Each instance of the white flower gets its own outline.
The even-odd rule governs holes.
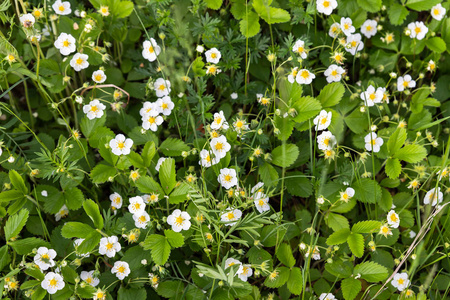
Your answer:
[[[211,48],[211,49],[205,52],[206,60],[208,63],[212,63],[215,64],[219,63],[221,56],[221,55],[220,51],[216,48]]]
[[[379,89],[375,90],[375,86],[374,88],[371,84],[364,93],[363,91],[360,95],[360,98],[363,100],[365,105],[371,107],[375,105],[375,103],[381,103],[383,98],[383,91]]]
[[[112,153],[119,156],[122,155],[126,155],[130,153],[130,150],[133,144],[133,142],[131,139],[127,138],[122,134],[117,134],[116,137],[109,142],[109,146],[111,147],[112,151]]]
[[[38,43],[41,39],[42,36],[39,34],[37,35],[33,35],[29,36],[29,40],[34,43]]]
[[[85,282],[94,287],[98,285],[100,281],[98,278],[94,277],[93,276],[94,270],[88,272],[86,271],[82,271],[80,275],[81,280],[85,281]]]
[[[91,120],[96,118],[100,118],[103,116],[105,108],[107,107],[98,100],[99,99],[94,99],[88,104],[83,106],[83,112],[86,114],[87,118]]]
[[[384,235],[387,238],[388,235],[393,235],[392,231],[391,230],[388,226],[384,224],[380,228],[380,230],[378,234]]]
[[[361,33],[365,35],[367,38],[371,38],[371,37],[376,35],[377,31],[377,21],[368,19],[363,24],[361,28]]]
[[[234,265],[241,265],[241,262],[239,260],[232,258],[228,258],[225,262],[225,269],[226,269]]]
[[[209,167],[218,163],[219,159],[215,158],[211,158],[211,154],[208,150],[204,149],[198,154],[200,155],[200,159],[199,164],[204,167]]]
[[[79,71],[88,67],[89,65],[88,59],[88,55],[79,53],[76,53],[73,57],[70,62],[70,64],[74,69],[75,71]]]
[[[61,54],[64,55],[68,55],[71,53],[76,51],[76,41],[74,37],[70,34],[65,33],[61,33],[58,37],[54,43],[54,46],[58,49],[59,49]]]
[[[270,210],[270,207],[268,203],[269,202],[269,198],[266,194],[259,192],[253,196],[255,205],[257,210],[261,213],[265,212]]]
[[[110,14],[109,9],[109,7],[104,5],[102,5],[98,11],[101,15],[105,17],[109,15]]]
[[[55,215],[55,220],[58,221],[62,218],[66,217],[68,215],[69,211],[66,205],[63,205],[60,209]]]
[[[329,35],[333,38],[337,38],[339,34],[341,31],[340,24],[336,22],[332,24],[329,31]]]
[[[158,126],[162,124],[164,120],[162,116],[154,116],[151,114],[147,114],[142,117],[142,122],[143,120],[142,126],[145,130],[149,130],[149,129],[154,132],[156,132],[158,128]]]
[[[352,24],[352,20],[350,18],[346,18],[342,17],[340,21],[340,28],[345,35],[348,36],[354,33],[356,29],[355,28]]]
[[[156,94],[157,97],[161,97],[169,95],[169,94],[171,90],[171,83],[167,80],[162,79],[164,78],[159,78],[155,81],[154,86],[154,87]]]
[[[440,187],[438,187],[436,193],[436,188],[434,188],[428,191],[425,196],[424,199],[424,204],[430,204],[431,202],[431,206],[435,206],[443,201],[443,194],[441,191]]]
[[[77,249],[80,244],[85,240],[81,238],[74,240],[73,243],[74,247],[77,252],[76,253],[77,256],[85,258],[90,257],[90,253],[78,253]]]
[[[316,202],[320,205],[324,204],[325,202],[325,200],[323,196],[321,196],[317,198]]]
[[[133,214],[139,214],[145,212],[145,208],[146,206],[141,196],[136,196],[129,199],[130,205],[129,203],[128,210]]]
[[[242,133],[242,131],[250,129],[249,128],[249,127],[246,121],[247,120],[237,118],[233,123],[233,126],[236,132],[240,133],[238,134]]]
[[[318,0],[316,3],[317,10],[319,13],[323,13],[326,15],[330,15],[335,8],[337,8],[338,5],[336,0]]]
[[[299,54],[302,59],[306,59],[307,57],[307,53],[305,49],[305,42],[301,40],[297,40],[294,45],[292,51],[298,54]]]
[[[312,258],[315,260],[320,260],[321,258],[319,249],[316,245],[313,250],[312,248],[308,246],[308,249],[305,254],[306,259],[310,255],[312,254]]]
[[[211,124],[211,129],[216,130],[223,128],[225,130],[226,130],[230,127],[229,126],[224,115],[223,111],[218,112],[220,113],[215,113],[214,116],[214,120]]]
[[[340,200],[345,201],[343,202],[348,202],[354,195],[355,194],[355,190],[353,188],[349,187],[343,192],[340,192]]]
[[[99,254],[105,255],[111,258],[115,256],[116,252],[118,252],[121,250],[121,246],[118,240],[117,236],[113,236],[109,237],[105,237],[101,238],[99,248]]]
[[[310,84],[312,81],[316,76],[312,73],[305,69],[302,69],[298,71],[296,78],[296,82],[300,84]]]
[[[117,261],[114,263],[114,267],[111,269],[111,273],[116,274],[116,277],[120,280],[122,280],[130,274],[130,269],[128,263],[123,261]]]
[[[324,110],[322,110],[319,114],[313,121],[313,122],[316,126],[316,130],[323,130],[327,129],[331,122],[332,114],[332,112],[328,112]]]
[[[226,156],[226,153],[231,150],[231,146],[227,141],[226,137],[223,135],[220,136],[212,139],[210,143],[210,146],[216,158],[220,159]]]
[[[439,3],[431,8],[431,16],[435,19],[439,21],[444,17],[446,13],[446,9],[443,7],[442,7],[441,3]]]
[[[407,74],[408,75],[398,77],[397,82],[397,90],[399,91],[403,91],[407,88],[413,88],[416,86],[416,82],[414,80],[413,81],[411,76]]]
[[[158,171],[159,173],[160,167],[162,164],[167,158],[166,157],[162,157],[160,158],[159,158],[157,163],[155,167],[156,171]]]
[[[206,66],[207,70],[206,69],[206,74],[214,75],[214,76],[222,72],[222,70],[215,65],[214,64]]]
[[[98,71],[94,71],[92,75],[92,80],[97,83],[101,83],[105,82],[105,81],[107,77],[104,72],[103,70],[96,70]]]
[[[41,193],[41,194],[43,197],[47,197],[48,196],[48,192],[46,190],[42,190]]]
[[[54,294],[59,290],[63,289],[65,285],[64,281],[62,276],[58,274],[53,272],[50,272],[46,274],[44,279],[41,283],[41,287],[46,290],[49,294]]]
[[[148,116],[152,116],[156,117],[160,112],[159,108],[156,103],[157,102],[151,102],[145,101],[147,102],[144,102],[143,108],[140,109],[140,115],[143,117]]]
[[[417,21],[415,22],[409,23],[407,27],[410,31],[410,37],[412,38],[416,38],[417,40],[421,40],[424,38],[428,31],[428,29],[424,24],[422,21]]]
[[[417,234],[415,234],[417,233],[412,230],[410,230],[409,235],[409,236],[411,239],[415,237],[416,237]]]
[[[229,96],[234,100],[238,98],[238,94],[234,92],[235,93],[233,93]]]
[[[28,28],[32,27],[35,23],[35,17],[31,14],[25,14],[21,16],[20,16],[19,20],[23,27]]]
[[[330,293],[323,293],[319,296],[319,300],[334,300],[336,299],[334,295]]]
[[[45,247],[39,247],[37,251],[37,253],[34,257],[34,263],[39,266],[40,269],[45,271],[46,270],[50,267],[56,266],[55,265],[55,263],[53,259],[56,257],[56,251],[52,249],[49,249]]]
[[[357,54],[355,53],[359,51],[360,51],[364,48],[364,44],[361,40],[361,36],[358,32],[357,34],[353,34],[348,36],[346,42],[345,50],[353,55]]]
[[[294,83],[297,75],[298,73],[298,67],[294,67],[296,68],[292,68],[291,72],[288,76],[288,80],[290,83]]]
[[[398,273],[394,275],[394,277],[391,282],[393,286],[397,288],[400,292],[402,291],[409,286],[410,282],[408,278],[408,277],[407,273]]]
[[[366,135],[364,139],[365,141],[365,148],[367,151],[371,151],[375,152],[375,153],[380,151],[380,147],[382,146],[384,142],[382,138],[376,136],[378,135],[374,132],[372,132],[367,135]]]
[[[262,193],[264,192],[263,188],[264,184],[263,182],[259,182],[254,186],[252,187],[251,192],[252,194],[256,192]]]
[[[400,223],[400,220],[398,215],[394,210],[390,210],[387,216],[387,221],[390,227],[394,228],[398,228]]]
[[[9,164],[10,163],[14,163],[15,160],[14,156],[10,155],[8,159]]]
[[[144,40],[143,47],[142,56],[146,59],[152,62],[156,60],[161,51],[161,49],[153,38],[150,38],[150,41],[146,40],[145,42]]]
[[[120,194],[119,194],[116,192],[112,194],[109,197],[111,201],[111,206],[117,209],[119,209],[121,208],[123,203],[123,199]]]
[[[253,269],[252,271],[251,265],[247,264],[245,265],[241,264],[238,270],[235,275],[239,275],[238,276],[241,280],[246,282],[249,276],[250,277],[253,273]]]
[[[431,72],[433,72],[436,68],[436,63],[432,60],[430,60],[427,65],[427,70]]]
[[[226,189],[228,189],[234,186],[237,186],[238,183],[236,171],[234,169],[224,168],[220,170],[220,173],[218,177],[218,182]]]
[[[197,52],[202,53],[203,53],[204,49],[205,48],[201,45],[197,45],[196,50]]]
[[[142,212],[133,214],[133,220],[135,221],[135,225],[137,228],[141,228],[145,229],[150,221],[150,217],[148,213],[144,211]]]
[[[341,80],[342,76],[345,72],[345,71],[342,67],[335,65],[337,64],[331,64],[324,73],[324,75],[328,77],[326,79],[328,83],[335,82],[337,82]]]
[[[336,142],[336,140],[333,134],[329,131],[324,131],[319,135],[317,137],[318,148],[321,150],[331,150],[334,146]]]
[[[174,104],[169,96],[165,96],[161,98],[160,98],[156,101],[156,105],[159,109],[159,110],[163,115],[167,116],[171,114],[173,107],[174,109]]]
[[[389,102],[389,94],[386,88],[382,87],[378,87],[376,92],[381,91],[382,95],[383,95],[382,98],[382,102],[390,103]]]
[[[237,221],[241,218],[242,214],[242,213],[239,209],[227,208],[227,212],[223,213],[221,216],[221,221],[226,223],[225,226],[233,226],[238,222],[234,222],[232,221]]]
[[[71,7],[70,2],[66,1],[62,2],[59,0],[57,0],[52,6],[52,7],[56,14],[63,15],[67,15],[71,13]]]
[[[191,219],[190,215],[186,212],[179,210],[181,209],[175,209],[172,214],[168,216],[167,221],[168,224],[172,226],[172,230],[176,232],[180,232],[182,230],[187,230],[191,227],[191,223],[189,220]]]

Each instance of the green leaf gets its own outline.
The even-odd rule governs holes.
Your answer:
[[[171,247],[166,237],[161,235],[153,234],[148,236],[143,243],[144,250],[151,250],[151,255],[153,260],[155,264],[160,265],[164,265],[167,261],[169,257],[171,251]]]
[[[387,11],[389,17],[389,19],[392,24],[397,26],[402,24],[405,20],[409,13],[409,11],[402,5],[398,3],[394,3],[388,7]]]
[[[280,132],[277,136],[278,140],[284,141],[288,139],[292,134],[294,127],[294,122],[289,118],[284,118],[280,116],[275,116],[275,125],[280,131]]]
[[[369,125],[368,121],[367,116],[366,114],[361,112],[359,108],[357,108],[353,110],[353,112],[343,118],[346,124],[350,129],[353,132],[357,134],[361,134],[362,133],[367,129]]]
[[[66,205],[70,210],[76,210],[80,208],[81,207],[84,200],[84,196],[80,189],[76,188],[71,188],[63,192],[64,196]]]
[[[29,212],[27,209],[23,209],[17,214],[9,217],[9,219],[7,220],[4,228],[6,241],[7,241],[17,236],[23,228],[28,220]]]
[[[140,192],[143,193],[153,193],[158,194],[164,197],[164,193],[162,187],[152,178],[148,176],[142,176],[137,180],[136,181],[136,185]]]
[[[168,194],[172,191],[176,184],[175,160],[171,158],[166,158],[161,165],[159,171],[159,178],[163,189],[166,194]]]
[[[355,266],[353,273],[355,275],[360,274],[362,279],[363,279],[369,282],[376,282],[381,281],[387,278],[388,274],[389,274],[387,268],[375,262],[369,261],[368,261]]]
[[[260,30],[259,17],[257,14],[252,11],[249,11],[247,15],[243,17],[241,21],[239,22],[240,30],[241,34],[248,38],[255,36]]]
[[[119,289],[118,294],[118,298],[116,299],[125,300],[130,300],[147,299],[147,293],[145,289],[141,288],[130,288],[128,289],[122,286]]]
[[[85,238],[85,239],[77,248],[78,252],[81,253],[87,253],[91,252],[94,248],[98,247],[100,240],[102,236],[99,232],[95,231],[91,231]]]
[[[61,233],[62,236],[69,239],[76,237],[77,238],[87,238],[89,234],[93,233],[91,232],[96,232],[92,227],[86,224],[79,222],[66,222],[62,228]]]
[[[389,191],[388,190],[383,188],[382,191],[382,197],[380,200],[379,205],[382,210],[386,212],[390,210],[392,206],[392,202],[393,200],[391,195]]]
[[[271,165],[269,163],[265,162],[264,164],[259,167],[258,172],[261,179],[266,186],[270,187],[275,185],[276,186],[277,185],[277,181],[279,177],[278,173],[275,168]]]
[[[8,247],[9,246],[5,245],[0,248],[0,271],[2,271],[4,267],[8,265],[11,261],[11,257],[9,253],[8,252]]]
[[[394,157],[407,162],[412,163],[416,163],[422,161],[427,155],[427,150],[423,146],[416,144],[409,144],[411,145],[406,145],[406,146],[397,151]]]
[[[205,0],[206,3],[208,8],[215,10],[217,10],[222,6],[223,0]]]
[[[23,179],[18,173],[18,172],[14,170],[10,170],[9,173],[9,177],[12,184],[16,189],[20,191],[24,194],[28,194],[28,188],[27,188]]]
[[[345,243],[350,234],[350,230],[348,228],[344,228],[337,231],[332,234],[327,238],[326,243],[331,246],[332,245],[337,245]]]
[[[179,280],[175,280],[171,281],[167,281],[161,282],[156,290],[157,294],[161,296],[167,298],[174,299],[177,295],[181,295],[183,294],[184,286],[183,282]]]
[[[276,269],[272,272],[276,272],[278,273],[275,278],[271,277],[271,275],[267,276],[264,282],[264,285],[270,288],[278,288],[285,284],[288,280],[290,276],[290,270],[286,267],[281,267]],[[271,274],[275,274],[277,273],[273,273]]]
[[[14,250],[17,254],[22,255],[26,255],[32,252],[34,248],[44,247],[51,248],[50,244],[47,242],[39,238],[33,237],[29,237],[31,238],[27,238],[15,241],[8,242],[8,246],[9,244]]]
[[[199,56],[193,61],[192,65],[192,69],[194,73],[195,77],[196,76],[202,77],[206,75],[206,71],[204,67],[205,65],[205,64],[202,59],[203,58]]]
[[[1,193],[0,194],[0,203],[5,202],[16,201],[24,198],[24,194],[20,191],[16,190],[11,190],[9,191],[5,191]]]
[[[382,191],[381,193],[381,188],[376,181],[367,178],[363,178],[358,181],[357,180],[353,186],[353,187],[355,191],[355,198],[360,201],[366,203],[376,203],[381,199]]]
[[[293,104],[293,108],[296,110],[297,114],[293,119],[297,122],[300,123],[308,120],[318,115],[322,108],[321,103],[317,100],[315,98],[308,96],[304,96],[306,97],[301,97]]]
[[[117,6],[117,9],[115,9],[115,15],[119,18],[125,18],[129,16],[130,16],[133,11],[134,7],[134,5],[132,1],[120,1]]]
[[[334,259],[332,263],[326,263],[325,268],[329,273],[337,277],[338,278],[344,278],[348,277],[352,275],[353,267],[352,263],[348,261],[343,261],[339,259],[335,260]]]
[[[381,9],[382,3],[382,1],[380,0],[357,0],[358,5],[365,10],[373,13],[377,12]]]
[[[98,205],[93,200],[89,199],[85,201],[84,200],[83,207],[84,209],[87,214],[93,222],[95,227],[100,230],[103,229],[104,222],[99,209]]]
[[[130,151],[130,152],[127,156],[128,159],[132,165],[136,168],[145,168],[143,158],[137,153],[133,151]]]
[[[361,221],[357,223],[352,226],[352,232],[359,233],[371,233],[378,230],[381,226],[381,224],[379,221],[369,220],[367,221]]]
[[[397,128],[394,132],[390,137],[387,144],[389,153],[393,156],[404,144],[407,136],[406,131],[406,129],[402,128]]]
[[[162,152],[167,156],[181,156],[183,151],[189,151],[190,149],[183,141],[179,139],[169,138],[163,141],[159,147]]]
[[[355,299],[358,294],[361,290],[362,286],[360,281],[354,278],[349,278],[342,280],[341,285],[343,296],[345,300],[351,300]]]
[[[399,159],[395,158],[389,158],[386,163],[385,169],[386,171],[387,176],[392,179],[394,179],[398,178],[401,173],[402,167],[400,162]]]
[[[150,264],[151,260],[151,256],[149,252],[150,251],[143,251],[142,247],[140,246],[134,246],[125,251],[124,256],[120,259],[127,262],[128,263],[131,270],[136,270],[140,268],[147,267],[143,265],[142,266],[141,260],[146,259]]]
[[[338,214],[333,213],[329,213],[326,217],[325,220],[327,225],[335,231],[337,231],[345,228],[350,229],[349,222],[346,217],[343,216]]]
[[[289,278],[287,282],[287,287],[290,292],[295,295],[300,295],[302,291],[303,283],[301,268],[295,267],[291,269]]]
[[[296,261],[292,253],[292,250],[290,245],[286,243],[281,243],[276,253],[277,258],[286,266],[290,268],[291,268],[295,265]]]
[[[334,82],[332,83],[327,85],[321,90],[319,95],[317,96],[317,100],[319,100],[324,108],[327,107],[331,107],[337,105],[341,100],[345,92],[345,89],[343,85],[339,82]]]
[[[164,233],[172,249],[173,248],[178,248],[183,246],[184,244],[184,237],[181,233],[177,232],[175,232],[172,230],[164,230]]]
[[[357,233],[352,233],[348,236],[347,241],[348,244],[350,249],[355,256],[360,258],[363,256],[364,252],[364,238],[361,234]]]
[[[80,125],[81,130],[83,134],[86,138],[88,138],[94,133],[95,129],[104,125],[106,121],[106,114],[105,114],[100,118],[96,118],[92,120],[89,120],[86,116],[81,120]]]
[[[296,160],[299,154],[299,150],[297,146],[293,144],[284,144],[286,145],[281,145],[275,148],[272,152],[272,163],[275,165],[286,168],[293,164]]]
[[[446,44],[444,40],[442,38],[438,37],[435,37],[428,39],[426,43],[427,47],[434,52],[439,53],[439,54],[445,52],[447,48],[446,49]]]
[[[429,10],[434,6],[442,1],[443,0],[408,0],[406,4],[407,7],[414,10],[418,11],[422,11]]]
[[[117,173],[117,170],[113,167],[102,162],[99,163],[99,164],[94,167],[91,171],[90,176],[94,184],[98,184],[106,182],[110,177],[114,177]]]
[[[153,158],[156,153],[155,143],[152,141],[146,142],[141,154],[144,162],[144,166],[148,168],[151,164]]]
[[[267,1],[266,4],[264,0],[254,0],[252,4],[257,14],[269,24],[282,23],[290,21],[290,17],[289,13],[285,10],[278,8],[271,7],[269,6],[271,2],[272,1]]]

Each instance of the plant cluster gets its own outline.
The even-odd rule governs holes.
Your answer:
[[[450,291],[450,223],[449,204],[450,100],[450,34],[449,3],[438,0],[176,0],[117,0],[61,1],[13,0],[0,3],[0,83],[1,91],[0,114],[0,291],[4,299],[323,299],[446,299]]]

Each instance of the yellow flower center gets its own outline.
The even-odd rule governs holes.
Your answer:
[[[154,53],[154,49],[153,46],[150,46],[149,48],[149,52],[152,53]]]
[[[324,7],[326,8],[330,6],[330,2],[328,1],[324,1],[323,4]]]
[[[183,221],[184,223],[184,219],[181,215],[177,217],[176,216],[175,223],[177,223],[178,225],[182,225]]]
[[[215,53],[211,53],[211,58],[215,59],[217,56],[217,54]]]
[[[372,28],[369,24],[367,27],[366,25],[366,30],[369,31],[371,31]]]
[[[59,9],[60,12],[64,12],[65,9],[63,5],[60,5],[58,9]]]
[[[111,250],[113,248],[113,244],[109,242],[106,244],[106,249],[109,250]]]
[[[435,8],[433,12],[434,14],[435,15],[439,15],[440,12],[439,9]]]
[[[81,58],[77,58],[79,59],[76,59],[76,64],[80,65],[85,61]]]
[[[218,142],[215,146],[215,149],[221,151],[219,150],[223,150],[223,143]]]
[[[371,93],[373,94],[370,94],[369,98],[371,99],[369,100],[374,100],[376,97],[375,93]]]
[[[406,87],[408,86],[408,82],[407,81],[403,81],[403,86]]]
[[[338,74],[336,70],[333,70],[331,73],[332,76],[337,76]]]
[[[344,25],[344,29],[346,29],[346,30],[350,28],[350,27],[349,23],[345,23]]]
[[[125,267],[123,266],[121,266],[117,269],[118,273],[124,273],[125,271]]]
[[[232,176],[227,174],[227,175],[224,176],[224,180],[227,182],[230,182],[232,180]]]
[[[168,104],[166,103],[164,103],[161,105],[162,109],[168,109]]]
[[[119,142],[118,144],[118,148],[121,149],[123,149],[125,146],[123,142]]]
[[[162,91],[165,90],[165,85],[163,84],[161,84],[158,89]]]
[[[97,74],[96,76],[95,74],[95,80],[97,81],[101,81],[103,76],[101,74]]]
[[[140,204],[139,203],[135,203],[134,206],[135,209],[138,210],[140,209]]]
[[[331,139],[327,138],[325,139],[324,139],[323,143],[328,146],[330,141],[330,140]]]
[[[64,48],[65,47],[69,47],[70,46],[70,42],[67,40],[66,39],[63,43]]]
[[[87,283],[91,284],[93,280],[92,277],[88,277],[86,280]]]
[[[391,221],[395,222],[399,221],[398,220],[397,216],[393,213],[393,215],[392,213],[390,217]]]
[[[302,47],[298,47],[298,48],[297,52],[300,53],[304,52],[304,48]]]
[[[146,218],[143,214],[140,218],[139,216],[139,222],[144,223],[148,220]]]
[[[247,275],[249,270],[249,268],[244,266],[242,272],[243,275]]]
[[[230,221],[231,220],[235,219],[235,216],[233,212],[229,212],[227,215],[227,217]]]
[[[121,198],[120,197],[116,197],[114,200],[115,203],[118,204],[121,202]]]
[[[327,118],[322,118],[321,120],[321,124],[326,124],[327,120]]]
[[[149,123],[151,124],[155,123],[155,117],[149,117],[148,120]]]
[[[382,228],[382,232],[386,234],[387,233],[389,232],[389,228],[385,226]]]
[[[41,254],[41,259],[44,260],[49,260],[50,258],[48,254],[46,253],[42,255]]]
[[[239,120],[239,121],[236,122],[236,127],[241,128],[243,126],[243,122]]]
[[[57,285],[57,280],[53,278],[49,281],[49,285],[53,287]]]
[[[260,205],[258,206],[263,206],[265,204],[264,200],[260,199],[262,200],[259,200],[258,204]]]
[[[305,70],[301,72],[301,77],[302,77],[306,79],[309,77],[309,72],[306,70]]]
[[[398,283],[399,285],[403,285],[404,283],[404,279],[400,278],[399,280],[398,278]]]
[[[420,27],[416,27],[415,30],[416,34],[420,33],[421,32],[421,28]]]
[[[352,48],[356,47],[357,43],[356,41],[352,41],[351,43],[351,47],[354,47]]]
[[[342,196],[343,199],[347,200],[349,197],[347,193],[344,193]]]
[[[217,124],[220,124],[222,120],[222,118],[218,117],[213,121]]]

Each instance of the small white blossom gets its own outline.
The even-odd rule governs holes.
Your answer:
[[[356,29],[355,28],[352,24],[352,20],[351,19],[347,17],[347,18],[342,17],[340,21],[340,28],[345,35],[348,36],[354,33]]]
[[[332,114],[332,112],[328,112],[324,110],[321,110],[321,111],[317,117],[315,118],[314,118],[313,122],[316,126],[316,130],[323,130],[327,129],[331,122]]]
[[[299,55],[302,59],[306,59],[307,57],[307,53],[305,49],[305,42],[301,40],[297,40],[294,45],[292,50]]]
[[[57,0],[52,6],[52,7],[56,14],[61,15],[67,15],[71,13],[71,7],[70,2],[66,1],[62,2],[59,0]]]
[[[94,71],[92,75],[92,80],[97,83],[104,83],[106,81],[107,77],[104,72],[103,70],[96,70],[98,71]]]
[[[326,79],[328,83],[334,82],[338,82],[341,80],[342,76],[345,72],[345,71],[342,67],[335,65],[337,64],[331,64],[324,73],[324,75],[328,77]]]
[[[253,272],[251,265],[245,264],[246,265],[241,264],[237,272],[236,273],[241,280],[246,282],[248,279],[248,277],[252,276]]]
[[[222,158],[226,156],[227,152],[229,152],[231,148],[231,146],[227,141],[226,137],[223,135],[220,136],[212,139],[210,143],[210,146],[216,158],[220,160]]]
[[[135,221],[135,225],[138,229],[139,228],[145,229],[148,225],[150,221],[150,217],[148,213],[144,211],[142,212],[133,214],[133,220]]]
[[[211,49],[205,52],[206,60],[208,63],[212,63],[215,64],[219,63],[221,56],[221,55],[220,51],[216,48],[211,48]]]
[[[310,84],[312,81],[316,76],[312,73],[306,69],[302,69],[298,71],[296,78],[296,82],[300,84]]]
[[[82,69],[86,69],[89,65],[88,59],[88,55],[79,53],[76,53],[73,57],[70,62],[71,67],[74,68],[75,71],[81,71]]]
[[[331,14],[333,10],[337,8],[338,4],[336,0],[318,0],[316,3],[316,7],[318,12],[326,15],[330,15]]]
[[[68,215],[69,211],[66,205],[63,205],[60,209],[55,215],[55,220],[58,221],[60,220]]]
[[[59,50],[62,55],[68,55],[76,51],[76,41],[74,37],[70,34],[65,33],[61,33],[58,37],[54,43],[54,46]]]
[[[398,228],[400,223],[399,215],[393,210],[390,210],[387,216],[387,221],[390,227],[394,228]]]
[[[364,48],[364,44],[361,39],[361,36],[358,32],[357,34],[353,34],[348,36],[346,40],[346,45],[344,48],[345,50],[353,55],[360,51]]]
[[[377,25],[378,25],[377,21],[368,19],[363,24],[361,28],[361,33],[365,35],[367,38],[371,38],[371,37],[376,35],[377,31]]]
[[[233,226],[238,222],[234,222],[232,221],[237,221],[242,217],[242,213],[239,209],[227,208],[227,212],[226,212],[221,215],[221,221],[226,223],[225,226]]]
[[[88,104],[83,106],[83,111],[86,115],[88,119],[92,120],[96,118],[100,118],[103,116],[105,108],[107,107],[98,100],[99,99],[94,99]]]
[[[58,274],[53,272],[50,272],[46,274],[44,279],[41,283],[41,287],[46,290],[49,294],[55,294],[58,290],[62,290],[64,288],[65,284],[62,276]]]
[[[174,104],[169,96],[165,96],[161,98],[160,98],[156,101],[156,105],[161,113],[166,116],[169,116],[171,113],[174,107]]]
[[[270,207],[268,203],[269,202],[269,198],[266,194],[259,192],[257,192],[253,197],[255,206],[258,211],[258,212],[262,213],[270,210]]]
[[[115,256],[117,251],[118,253],[121,249],[121,246],[118,240],[117,236],[113,236],[109,237],[105,237],[101,238],[99,248],[99,252],[101,255],[105,255],[111,258]]]
[[[112,153],[119,156],[122,155],[128,155],[130,152],[130,150],[133,145],[133,141],[131,139],[127,138],[122,134],[117,134],[116,137],[109,142],[109,146],[111,147],[112,151]]]
[[[161,50],[160,46],[158,46],[157,42],[152,38],[150,38],[150,41],[146,40],[145,42],[144,40],[142,54],[143,58],[148,60],[151,62],[155,61],[156,60],[158,55],[160,54]]]
[[[375,103],[381,103],[383,98],[383,91],[379,89],[375,90],[375,86],[374,88],[371,84],[364,93],[363,91],[360,95],[360,98],[363,100],[365,105],[370,107],[375,105]]]
[[[446,14],[446,9],[441,5],[443,4],[439,3],[431,8],[431,16],[435,19],[439,21],[441,21]]]
[[[19,20],[23,27],[27,28],[31,28],[35,23],[35,17],[31,14],[25,14],[21,16],[20,16]]]
[[[154,87],[156,94],[157,97],[163,97],[169,95],[169,94],[171,91],[171,85],[170,81],[166,80],[163,79],[163,78],[159,78],[155,81],[154,86]]]
[[[172,230],[176,232],[180,232],[182,230],[187,230],[191,227],[190,216],[187,212],[182,211],[179,209],[175,209],[172,214],[168,216],[167,221],[168,224],[172,226]]]
[[[85,281],[85,282],[94,287],[98,285],[100,281],[99,279],[93,276],[94,270],[88,272],[86,271],[82,271],[80,275],[81,280]]]
[[[220,173],[218,177],[218,182],[226,189],[228,189],[234,186],[237,186],[238,182],[236,171],[234,169],[224,168],[220,170]]]
[[[141,196],[136,196],[129,199],[129,201],[130,203],[128,207],[129,212],[133,214],[140,214],[146,211],[145,210],[146,205],[144,202],[144,201]]]
[[[219,112],[214,114],[214,119],[212,123],[211,124],[211,129],[216,130],[223,129],[225,130],[229,128],[229,126],[224,115],[223,111],[221,111]]]
[[[55,263],[53,259],[56,257],[56,251],[52,249],[49,249],[45,247],[39,247],[35,256],[34,257],[34,263],[39,266],[40,269],[44,271],[51,267],[55,267]]]
[[[436,193],[436,188],[433,188],[427,192],[424,198],[424,205],[431,204],[431,206],[435,206],[443,201],[443,194],[441,191],[440,187],[438,187]]]
[[[121,208],[123,203],[123,199],[120,194],[119,194],[116,192],[112,194],[109,197],[111,201],[111,206],[117,209],[119,209]]]
[[[397,90],[399,91],[403,91],[407,88],[413,88],[416,86],[416,82],[414,80],[413,81],[411,76],[407,74],[408,75],[398,77],[397,82]]]
[[[167,158],[166,157],[162,157],[160,158],[159,158],[155,167],[156,171],[158,171],[158,173],[162,164]]]
[[[424,38],[428,31],[428,29],[424,24],[422,21],[415,21],[417,22],[412,22],[406,27],[409,29],[410,33],[410,38],[416,38],[417,40],[421,40]]]
[[[116,274],[116,277],[120,280],[122,280],[130,274],[130,269],[128,263],[123,261],[117,261],[114,263],[114,267],[110,270],[112,274]]]
[[[367,151],[371,151],[375,152],[375,153],[380,151],[380,147],[382,146],[384,142],[382,138],[376,136],[378,135],[374,132],[372,132],[367,135],[366,135],[364,139],[365,141],[365,148]]]
[[[407,273],[397,273],[396,275],[395,273],[393,280],[392,278],[391,284],[401,292],[402,291],[408,287],[410,283]]]

